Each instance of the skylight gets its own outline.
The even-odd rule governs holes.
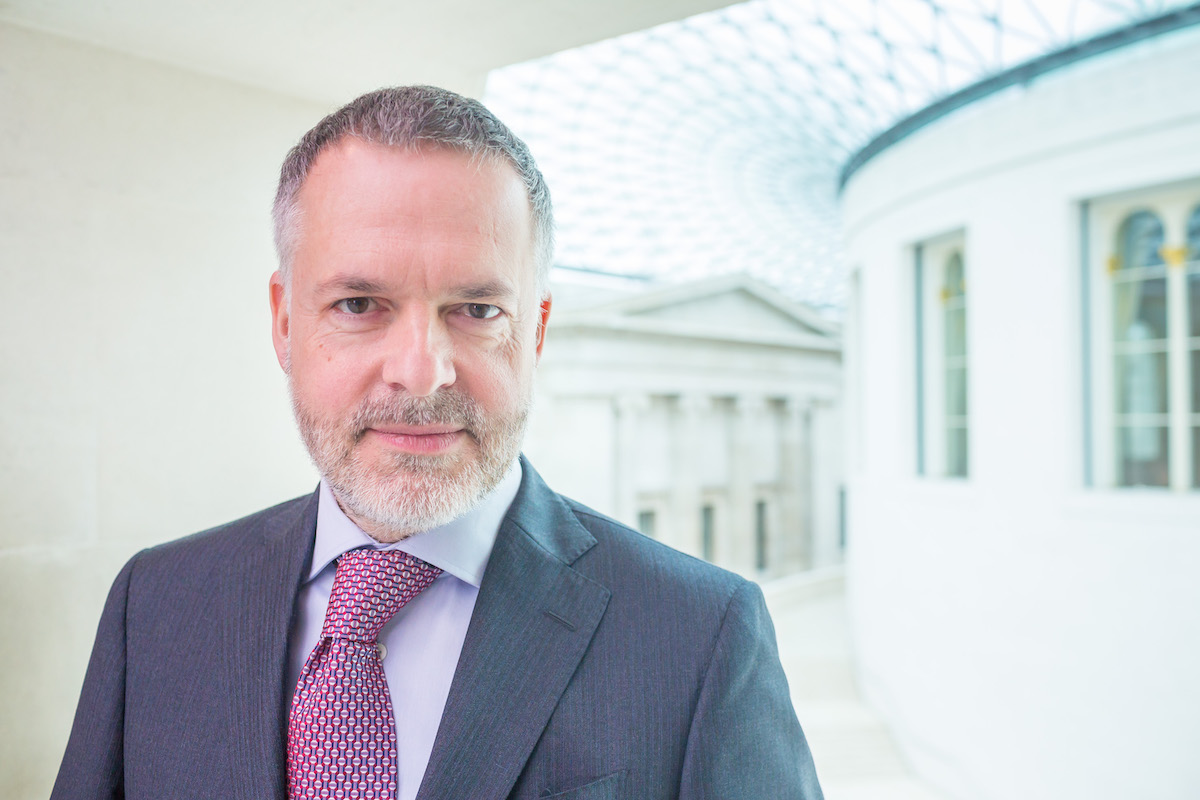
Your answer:
[[[1177,0],[756,0],[491,72],[484,101],[529,143],[550,184],[556,206],[559,264],[620,273],[642,273],[683,280],[738,270],[747,272],[818,308],[837,309],[843,302],[844,269],[838,244],[837,185],[839,170],[849,156],[893,123],[958,89],[1043,54],[1187,5]]]

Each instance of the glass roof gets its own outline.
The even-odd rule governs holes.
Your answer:
[[[849,156],[896,121],[963,87],[1035,57],[1187,5],[1180,0],[755,0],[490,73],[484,101],[530,145],[552,189],[558,225],[557,265],[684,280],[743,270],[818,308],[836,311],[843,303],[844,279],[836,198],[839,170]]]

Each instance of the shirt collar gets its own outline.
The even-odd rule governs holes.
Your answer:
[[[342,510],[325,479],[320,481],[317,519],[312,566],[307,581],[313,579],[344,552],[366,546],[381,550],[398,549],[417,557],[478,588],[501,524],[520,486],[522,471],[518,460],[513,462],[498,486],[470,511],[446,524],[393,544],[381,544],[362,531]]]

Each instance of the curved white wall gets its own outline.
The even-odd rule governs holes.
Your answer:
[[[848,183],[842,206],[853,275],[846,358],[850,443],[848,588],[862,689],[887,718],[917,771],[959,800],[1102,798],[1196,798],[1200,787],[1200,493],[1086,488],[1084,462],[1080,208],[1084,200],[1200,176],[1200,30],[1179,32],[1070,67],[976,103],[914,134],[867,163]],[[971,477],[958,481],[916,476],[913,244],[956,231],[964,232],[967,264],[971,418]]]

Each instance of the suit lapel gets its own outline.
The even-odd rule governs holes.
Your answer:
[[[286,797],[286,713],[283,702],[286,692],[289,635],[297,594],[311,559],[316,520],[317,494],[304,501],[296,502],[266,518],[260,529],[246,532],[244,552],[239,553],[230,594],[232,604],[225,614],[226,627],[228,707],[232,716],[228,744],[232,771],[230,784],[222,788],[232,796],[249,800]]]
[[[526,461],[522,486],[499,533],[485,573],[418,800],[458,797],[486,800],[507,797],[584,654],[606,608],[610,591],[569,567],[595,541],[560,498],[549,490]]]

